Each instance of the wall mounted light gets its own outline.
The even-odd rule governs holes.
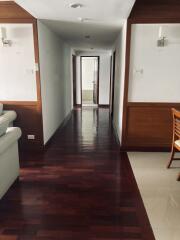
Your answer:
[[[163,28],[161,25],[159,28],[159,34],[157,42],[157,46],[160,47],[165,47],[167,38],[163,35]]]
[[[7,32],[5,27],[1,27],[0,30],[0,36],[3,46],[4,47],[8,47],[12,45],[12,41],[7,39]]]

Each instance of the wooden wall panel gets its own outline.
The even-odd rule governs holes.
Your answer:
[[[14,126],[17,126],[21,128],[23,134],[20,140],[20,146],[22,150],[35,150],[33,149],[39,150],[43,149],[43,136],[42,113],[41,91],[40,86],[40,72],[38,71],[36,72],[37,94],[38,99],[37,102],[24,102],[20,101],[18,102],[14,101],[10,101],[6,102],[0,100],[0,102],[4,104],[4,110],[12,110],[16,111],[18,116],[16,122],[15,120]],[[0,23],[33,23],[34,40],[35,58],[35,63],[39,64],[39,51],[38,40],[37,21],[34,17],[14,2],[10,1],[8,2],[4,1],[0,1]],[[36,136],[36,140],[28,140],[27,137],[28,133]]]
[[[34,17],[26,11],[14,2],[12,1],[1,1],[0,4],[0,18],[7,19],[31,19]]]
[[[125,79],[124,92],[123,115],[122,143],[122,149],[144,150],[169,149],[171,144],[172,138],[172,123],[171,108],[174,107],[180,110],[180,103],[128,103],[129,79],[129,70],[131,51],[130,53],[131,39],[131,26],[138,23],[142,24],[159,23],[180,23],[180,0],[136,0],[134,6],[128,19],[127,31],[126,48],[126,64]]]
[[[11,102],[13,103],[4,103],[4,109],[7,110],[12,110],[16,111],[17,115],[17,118],[15,122],[14,121],[14,126],[17,126],[21,128],[22,132],[22,136],[20,140],[20,148],[23,150],[42,150],[43,148],[43,140],[42,121],[41,112],[40,112],[38,104],[36,103],[25,102],[24,104],[22,103],[23,102],[19,103]],[[36,136],[35,140],[28,140],[27,137],[28,134]]]
[[[128,104],[127,109],[127,116],[126,135],[124,143],[124,147],[136,149],[137,148],[169,148],[170,150],[172,139],[172,119],[171,108],[174,107],[180,110],[180,104],[168,104],[164,103],[160,104],[154,103],[134,103],[132,104]]]
[[[136,0],[135,4],[130,15],[130,18],[135,20],[139,19],[140,20],[141,18],[141,22],[145,21],[147,19],[153,19],[158,21],[158,19],[173,19],[180,18],[180,2],[176,0],[152,0]]]

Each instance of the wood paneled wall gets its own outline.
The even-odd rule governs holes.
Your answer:
[[[148,148],[160,149],[170,149],[171,144],[172,140],[172,126],[173,126],[171,109],[172,107],[180,109],[180,104],[172,103],[173,104],[163,103],[128,103],[127,108],[127,123],[126,136],[125,140],[124,147],[131,149],[144,149]]]
[[[20,146],[22,150],[35,150],[33,149],[39,150],[43,149],[43,137],[42,114],[41,92],[40,87],[40,73],[38,70],[36,73],[37,92],[37,96],[38,100],[35,102],[9,101],[5,102],[0,100],[0,102],[4,104],[4,110],[15,110],[18,116],[16,121],[15,121],[14,125],[20,127],[22,130],[22,136],[20,140]],[[37,24],[37,20],[26,11],[14,2],[12,1],[0,1],[0,23],[32,23],[33,27],[34,37],[35,59],[35,63],[39,64],[39,54],[38,39]],[[36,136],[35,140],[28,140],[27,137],[28,134],[32,134]]]
[[[8,19],[6,20],[13,19],[34,19],[34,17],[21,7],[18,5],[13,1],[0,1],[0,18],[3,19]]]
[[[23,150],[42,150],[43,148],[43,140],[42,121],[41,110],[36,102],[11,102],[13,103],[8,102],[4,102],[4,108],[7,110],[12,110],[16,111],[17,115],[17,118],[15,122],[14,121],[14,126],[17,126],[21,128],[22,132],[22,136],[20,140],[20,148]],[[36,136],[35,140],[28,140],[26,136],[30,134],[30,135],[34,135]]]
[[[175,20],[180,18],[180,2],[177,0],[136,0],[135,4],[132,10],[129,18],[133,20],[135,22],[145,23],[148,21],[152,21],[156,23],[160,22],[158,21],[160,21],[161,23],[163,18],[166,22],[168,18],[169,19],[171,20],[175,19]]]
[[[180,103],[153,103],[149,102],[145,103],[132,103],[128,102],[129,78],[129,70],[131,51],[130,53],[131,37],[131,25],[139,23],[143,24],[154,23],[180,23],[180,1],[174,0],[137,0],[128,19],[127,30],[126,53],[126,60],[125,83],[124,95],[123,118],[122,143],[122,149],[131,150],[153,150],[170,149],[171,144],[172,140],[172,118],[171,109],[172,107],[180,109]]]

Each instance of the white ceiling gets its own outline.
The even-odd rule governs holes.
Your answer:
[[[96,49],[110,49],[119,32],[123,22],[128,16],[135,1],[136,0],[50,0],[16,0],[16,2],[37,18],[40,19],[50,27],[61,36],[61,37],[75,48],[78,49],[89,49],[92,47]],[[77,9],[73,9],[68,6],[73,3],[81,3],[84,7]],[[78,18],[88,18],[89,20],[82,23]],[[85,39],[85,35],[89,35],[92,37],[89,39]]]

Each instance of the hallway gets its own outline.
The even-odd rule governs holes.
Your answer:
[[[2,200],[0,206],[0,239],[7,240],[97,240],[106,240],[115,239],[130,240],[134,239],[139,240],[154,240],[153,234],[138,190],[126,153],[120,153],[119,145],[117,143],[109,117],[109,111],[103,108],[95,109],[90,109],[86,108],[82,110],[78,109],[74,110],[72,116],[65,126],[57,132],[44,153],[27,153],[21,154],[21,172],[20,181],[16,183]]]

